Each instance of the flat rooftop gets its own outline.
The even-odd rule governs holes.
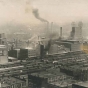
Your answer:
[[[60,88],[70,86],[72,86],[73,83],[76,83],[76,80],[68,79],[62,81],[61,80],[56,82],[54,82],[49,83],[50,85],[54,85],[60,87]]]
[[[44,72],[40,72],[42,73],[32,73],[32,76],[36,76],[37,78],[37,76],[41,78],[52,78],[57,76],[50,73]]]
[[[11,86],[5,83],[2,83],[0,88],[7,88],[9,86]]]
[[[79,82],[74,84],[77,85],[82,86],[87,88],[88,86],[88,81],[84,82]]]
[[[12,77],[7,78],[9,77],[3,77],[5,78],[1,78],[1,86],[0,88],[2,88],[3,87],[4,88],[4,87],[7,88],[7,87],[13,85],[11,84],[21,83],[25,82],[25,81]]]
[[[49,78],[47,79],[52,78],[52,79],[55,78],[61,78],[59,77],[66,78],[72,78],[72,77],[67,75],[64,73],[60,72],[60,69],[59,68],[55,69],[57,68],[51,68],[53,69],[49,69],[45,71],[41,72],[32,73],[31,75],[36,77],[45,78]]]

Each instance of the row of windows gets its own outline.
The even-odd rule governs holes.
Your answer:
[[[64,76],[59,76],[54,78],[50,78],[49,77],[48,82],[54,82],[59,80],[63,80],[67,78],[67,77],[63,75]]]
[[[0,87],[3,88],[19,88],[26,87],[26,82],[21,82],[23,83],[19,83],[12,85],[5,87]]]

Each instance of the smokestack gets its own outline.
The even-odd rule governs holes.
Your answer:
[[[72,30],[70,34],[70,39],[74,39],[75,35],[75,31],[76,27],[75,26],[75,22],[72,22]]]
[[[40,45],[40,59],[43,59],[44,55],[44,45]]]
[[[60,27],[60,38],[62,38],[62,27]]]
[[[75,27],[72,27],[71,36],[73,40],[75,36]]]

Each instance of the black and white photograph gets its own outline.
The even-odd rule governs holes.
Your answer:
[[[0,88],[88,88],[88,0],[0,0]]]

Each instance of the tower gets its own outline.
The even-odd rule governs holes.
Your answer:
[[[81,41],[82,39],[82,29],[83,23],[81,22],[79,22],[76,28],[75,33],[75,40]]]
[[[60,37],[58,38],[62,39],[62,27],[60,27]]]
[[[81,22],[78,23],[79,35],[79,39],[82,39],[82,31],[83,23]]]
[[[82,40],[82,29],[83,23],[81,22],[80,21],[76,27],[75,22],[72,22],[72,30],[70,34],[70,39],[74,40],[78,40],[78,41]]]
[[[72,24],[72,30],[70,34],[70,39],[72,39],[72,41],[75,37],[75,28],[76,30],[75,22],[72,22],[71,26]]]

